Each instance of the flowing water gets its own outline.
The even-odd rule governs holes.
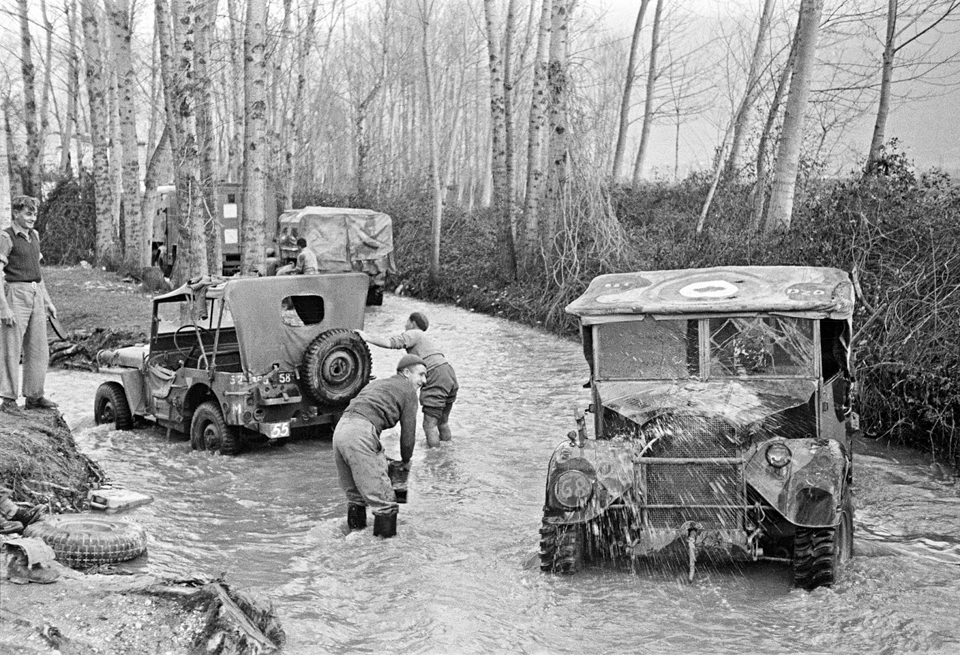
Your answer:
[[[345,536],[345,500],[337,485],[330,440],[300,439],[278,447],[260,447],[233,458],[192,451],[187,439],[153,427],[123,433],[92,424],[92,400],[100,375],[52,370],[47,390],[60,404],[82,450],[99,462],[116,485],[150,494],[156,500],[118,516],[143,525],[150,535],[148,555],[132,567],[165,576],[226,573],[226,581],[273,600],[288,636],[288,654],[392,652],[460,653],[843,653],[960,652],[960,488],[953,477],[918,455],[863,442],[857,444],[855,554],[835,587],[810,593],[792,588],[787,564],[722,564],[700,568],[693,584],[686,584],[683,567],[598,567],[567,578],[540,573],[537,552],[547,462],[554,447],[573,426],[572,407],[588,403],[587,368],[578,345],[539,331],[459,309],[388,296],[383,307],[368,309],[365,329],[372,333],[398,332],[410,311],[424,311],[431,319],[430,329],[457,370],[462,389],[451,420],[455,441],[429,451],[420,435],[410,479],[410,503],[402,506],[395,540],[374,539],[370,529]],[[389,376],[401,352],[371,347],[376,376]],[[398,456],[397,433],[384,433],[388,455]]]

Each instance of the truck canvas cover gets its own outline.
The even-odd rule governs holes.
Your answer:
[[[567,306],[566,311],[581,318],[584,324],[594,323],[602,316],[633,314],[660,314],[664,315],[761,312],[803,315],[812,318],[851,319],[854,306],[853,286],[847,273],[833,268],[790,266],[759,267],[743,266],[722,267],[609,274],[596,277],[582,295]]]
[[[388,214],[368,209],[323,207],[311,206],[285,212],[280,218],[281,246],[284,250],[295,249],[296,237],[292,236],[291,228],[297,228],[298,236],[306,239],[309,248],[316,254],[321,271],[335,271],[366,270],[365,264],[377,262],[379,270],[394,273],[392,219]]]

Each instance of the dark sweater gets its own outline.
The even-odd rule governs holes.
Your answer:
[[[39,237],[35,231],[31,231],[31,237],[29,241],[11,227],[6,230],[12,246],[4,270],[4,278],[6,282],[41,282]]]
[[[397,374],[388,378],[371,382],[353,399],[345,410],[344,415],[355,414],[369,421],[374,427],[378,435],[385,429],[392,427],[399,422],[401,432],[400,436],[401,458],[407,462],[413,454],[416,430],[416,416],[418,407],[417,390],[403,375]]]

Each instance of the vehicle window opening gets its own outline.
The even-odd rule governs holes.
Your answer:
[[[812,375],[814,370],[813,321],[789,317],[767,316],[763,317],[745,317],[715,318],[709,320],[710,366],[710,377],[745,377],[770,375],[783,376],[799,376]]]
[[[318,324],[324,319],[324,303],[322,297],[314,295],[296,295],[284,298],[281,303],[281,320],[285,325],[296,327]]]
[[[597,325],[599,344],[598,359],[599,375],[600,379],[675,379],[679,377],[696,376],[699,370],[699,347],[696,342],[698,333],[696,320],[630,321]]]

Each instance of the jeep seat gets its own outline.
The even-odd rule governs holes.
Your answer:
[[[139,344],[131,346],[123,347],[116,349],[105,349],[99,352],[97,356],[97,362],[100,366],[115,367],[141,368],[149,350],[147,344]]]

